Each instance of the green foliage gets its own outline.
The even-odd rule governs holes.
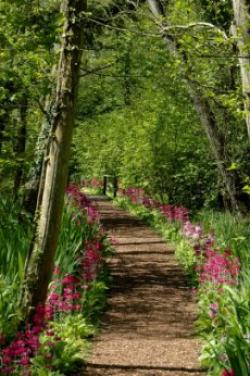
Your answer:
[[[31,226],[28,218],[21,210],[18,204],[15,203],[8,197],[0,199],[0,333],[4,333],[8,337],[12,336],[20,319],[20,313],[17,307],[20,293],[20,286],[22,282],[24,274],[24,267],[26,255],[28,250],[31,237]]]
[[[200,290],[199,297],[200,314],[198,323],[201,334],[205,341],[201,359],[204,365],[208,366],[211,370],[211,374],[216,376],[221,374],[221,369],[234,369],[236,376],[246,376],[249,374],[250,348],[249,336],[250,322],[250,308],[249,304],[250,300],[249,289],[250,278],[249,273],[247,274],[239,287],[233,288],[226,286],[223,288],[223,292],[215,289],[206,289]],[[211,303],[218,305],[218,312],[211,315]]]
[[[215,234],[216,244],[221,249],[230,249],[240,258],[241,264],[241,271],[239,279],[239,285],[232,287],[225,286],[223,292],[206,286],[200,290],[199,297],[200,314],[198,322],[201,334],[206,343],[201,358],[205,365],[211,366],[211,375],[220,375],[221,368],[234,368],[236,375],[245,376],[249,375],[249,364],[250,344],[249,340],[250,324],[250,308],[249,304],[250,300],[249,290],[250,282],[250,277],[249,273],[250,267],[249,246],[250,236],[248,219],[240,218],[235,218],[229,213],[203,211],[195,217],[204,224],[205,230]],[[211,303],[218,305],[219,309],[217,314],[209,317]]]
[[[177,259],[183,267],[188,277],[189,275],[192,284],[195,285],[197,281],[196,280],[196,273],[194,272],[197,261],[193,246],[190,242],[184,239],[182,239],[177,243],[176,244],[176,255]]]
[[[199,2],[201,6],[201,11],[203,11],[204,16],[207,21],[212,22],[216,25],[225,29],[225,30],[229,30],[230,27],[232,22],[233,17],[232,4],[231,0],[223,0],[225,1],[218,0],[212,1],[212,2],[208,0],[198,0],[198,4]]]
[[[15,0],[11,2],[4,0],[0,0],[0,66],[1,70],[0,81],[0,103],[1,107],[0,120],[0,170],[1,180],[0,189],[10,189],[17,168],[26,174],[33,161],[36,138],[40,128],[45,96],[51,92],[54,79],[50,74],[51,68],[57,58],[56,54],[52,52],[54,44],[58,39],[58,33],[60,29],[58,6],[58,1],[38,2],[36,0],[26,1]],[[16,145],[21,136],[19,131],[22,126],[26,129],[24,133],[25,150],[20,154],[16,149]]]
[[[84,362],[88,353],[89,348],[89,344],[86,340],[87,338],[95,333],[95,329],[89,324],[87,324],[81,313],[73,315],[61,317],[59,321],[50,322],[50,333],[54,333],[52,336],[45,333],[40,336],[41,346],[37,354],[32,361],[32,373],[42,372],[42,369],[45,373],[47,369],[55,370],[64,375],[79,369],[79,368]]]
[[[183,75],[185,71],[203,95],[208,99],[215,116],[226,150],[224,163],[230,167],[234,161],[240,167],[235,171],[230,171],[235,178],[240,197],[247,202],[247,196],[242,197],[243,180],[249,175],[249,162],[245,162],[247,146],[245,126],[239,107],[241,101],[238,78],[235,71],[236,59],[232,52],[232,42],[230,38],[226,41],[216,29],[200,27],[170,30],[176,38],[187,59],[187,68],[170,54],[162,40],[144,35],[158,32],[149,19],[145,10],[138,9],[136,17],[142,31],[142,35],[128,32],[135,29],[133,20],[125,16],[121,20],[128,31],[120,34],[118,40],[112,29],[107,29],[97,37],[96,43],[110,48],[101,51],[87,54],[85,71],[105,66],[94,75],[85,76],[80,87],[78,125],[74,140],[75,150],[79,168],[78,174],[87,177],[97,176],[101,178],[105,174],[115,174],[119,176],[120,184],[145,187],[151,194],[167,195],[170,202],[182,204],[195,211],[203,206],[214,207],[221,203],[221,193],[224,189],[206,137],[189,96]],[[167,21],[171,24],[186,24],[208,20],[210,11],[207,4],[182,0],[171,2],[167,9]],[[215,2],[211,6],[216,14],[228,19],[231,9],[228,14],[228,3]]]
[[[97,232],[98,228],[88,225],[85,216],[77,210],[69,202],[64,206],[64,210],[60,235],[56,255],[56,264],[60,265],[62,271],[69,273],[73,272],[76,266],[75,263],[75,257],[84,247],[84,241],[86,241],[93,238],[93,235]]]
[[[0,274],[0,334],[5,336],[9,339],[15,333],[18,323],[20,322],[21,314],[20,310],[18,308],[18,303],[20,291],[20,280],[17,275],[15,277],[9,278]]]
[[[108,287],[107,286],[107,281],[106,281],[101,278],[100,279],[96,281],[92,281],[90,289],[86,292],[85,297],[84,307],[84,311],[83,313],[87,320],[92,323],[96,325],[98,325],[99,324],[100,316],[103,312],[105,307],[106,307],[106,295]]]
[[[15,277],[17,274],[20,280],[23,278],[23,269],[28,248],[31,237],[31,228],[29,218],[26,214],[22,212],[20,207],[17,203],[13,202],[11,198],[5,197],[0,200],[0,274],[1,274],[10,278]]]
[[[246,133],[239,72],[234,38],[230,37],[229,29],[233,15],[231,1],[182,0],[163,2],[166,12],[166,22],[170,25],[185,25],[198,22],[211,22],[215,27],[170,28],[168,33],[176,42],[185,62],[167,50],[158,28],[150,16],[146,4],[139,7],[135,13],[118,11],[124,2],[91,0],[89,4],[88,22],[85,31],[85,47],[82,64],[82,77],[79,90],[78,110],[73,154],[70,164],[71,175],[85,178],[110,174],[119,176],[120,184],[144,187],[147,192],[173,203],[184,204],[195,214],[202,208],[221,208],[224,187],[207,138],[190,97],[185,78],[186,76],[207,100],[219,129],[223,158],[219,161],[235,181],[237,197],[246,213],[249,209],[250,152]],[[0,163],[1,193],[12,190],[17,170],[22,169],[21,185],[25,186],[29,169],[33,161],[35,145],[44,111],[45,98],[53,92],[55,77],[50,71],[58,57],[57,45],[62,24],[58,0],[42,1],[0,0]],[[208,339],[207,358],[216,371],[231,364],[240,376],[245,375],[246,368],[241,358],[247,359],[249,320],[246,312],[248,296],[245,286],[249,286],[249,229],[248,218],[238,221],[227,213],[217,213],[206,210],[198,213],[196,219],[204,224],[205,230],[216,234],[216,245],[222,249],[229,247],[242,259],[241,288],[227,289],[223,298],[215,290],[209,296],[203,291],[201,299],[204,312],[201,325]],[[23,275],[25,258],[28,250],[32,227],[21,208],[8,199],[0,201],[0,330],[11,336],[18,320],[19,313],[15,311]],[[64,211],[63,222],[56,259],[64,271],[70,273],[76,268],[74,257],[83,247],[82,237],[87,240],[92,238],[93,232],[79,217],[79,227],[71,220],[75,213],[68,204]],[[133,206],[119,199],[119,204],[133,211],[163,234],[165,238],[176,245],[178,259],[195,282],[196,275],[192,271],[195,261],[192,246],[181,237],[178,224],[166,224],[157,213]],[[86,293],[86,305],[85,318],[97,323],[100,312],[104,309],[107,275],[105,268],[100,277]],[[59,366],[77,356],[79,348],[65,339],[58,346]],[[212,299],[218,299],[222,308],[215,323],[208,320],[207,309]],[[25,125],[26,150],[19,154],[16,149],[21,125]],[[36,375],[61,375],[53,370],[46,370],[37,358]],[[27,124],[21,118],[22,108],[25,113]],[[221,343],[224,329],[228,340]],[[105,28],[101,27],[100,20],[107,23]],[[65,331],[71,326],[66,322]],[[115,8],[109,12],[110,4]],[[226,361],[220,359],[227,354]],[[110,253],[108,245],[105,252]]]
[[[250,228],[249,223],[247,218],[237,218],[228,212],[221,212],[215,211],[203,210],[195,216],[195,220],[202,223],[206,232],[214,233],[216,236],[216,245],[224,250],[228,248],[232,249],[235,255],[239,256],[242,261],[242,268],[248,270],[250,263],[249,251],[250,232]]]

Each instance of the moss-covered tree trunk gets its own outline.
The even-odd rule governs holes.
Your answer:
[[[52,131],[52,138],[50,144],[48,156],[46,158],[46,165],[44,185],[42,192],[42,197],[38,215],[36,235],[25,276],[23,297],[22,301],[24,314],[27,317],[34,307],[45,302],[54,264],[54,258],[58,239],[62,216],[64,201],[64,196],[68,173],[68,163],[69,161],[78,84],[79,80],[79,71],[81,58],[83,35],[83,15],[86,10],[87,4],[87,0],[64,0],[62,8],[65,17],[60,56],[57,73],[57,85],[51,121]]]
[[[45,113],[39,135],[36,144],[33,163],[28,175],[28,180],[25,186],[25,192],[24,197],[23,204],[26,210],[32,214],[34,214],[36,207],[41,174],[43,162],[45,158],[49,145],[51,125],[51,113],[52,108],[53,96],[46,98],[45,109]]]

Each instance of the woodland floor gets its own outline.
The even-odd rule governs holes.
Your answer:
[[[206,375],[201,369],[198,360],[200,344],[194,333],[195,329],[196,307],[191,290],[187,285],[184,275],[175,258],[173,249],[167,245],[162,238],[140,220],[134,216],[114,206],[111,201],[101,197],[94,198],[101,214],[101,219],[104,229],[113,235],[119,243],[115,246],[117,253],[109,263],[111,268],[112,284],[108,300],[108,308],[103,318],[101,334],[93,341],[93,348],[86,369],[83,374],[87,376],[191,376]]]

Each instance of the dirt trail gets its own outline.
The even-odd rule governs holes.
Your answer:
[[[96,199],[104,229],[114,235],[118,242],[116,246],[117,254],[110,262],[113,280],[108,302],[108,308],[103,320],[101,334],[93,341],[93,350],[86,369],[83,375],[90,376],[191,376],[206,375],[200,368],[198,360],[200,345],[194,334],[195,306],[190,289],[187,287],[185,278],[175,259],[173,250],[150,228],[137,218],[115,207],[111,202],[100,197]]]

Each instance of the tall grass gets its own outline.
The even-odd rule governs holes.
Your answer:
[[[249,247],[250,241],[250,225],[249,218],[237,218],[228,212],[223,212],[204,210],[195,216],[194,221],[202,223],[203,227],[207,233],[213,231],[216,237],[216,242],[219,247],[223,249],[229,248],[244,262],[243,266],[247,266],[246,263],[247,263],[249,267],[250,259]]]
[[[23,214],[20,206],[7,197],[0,200],[0,274],[13,280],[17,275],[21,280],[23,276],[24,264],[31,237],[31,225],[28,216]]]
[[[24,274],[24,267],[26,255],[28,250],[31,236],[31,224],[29,218],[21,212],[21,207],[11,199],[8,197],[0,199],[0,334],[3,333],[7,336],[11,336],[14,332],[19,319],[17,308],[20,289]]]

